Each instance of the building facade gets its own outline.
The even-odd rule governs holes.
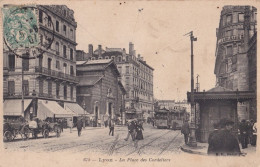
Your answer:
[[[28,119],[33,116],[37,116],[37,100],[58,101],[61,105],[65,102],[69,102],[76,103],[76,85],[78,81],[76,77],[76,32],[77,24],[74,18],[74,11],[63,5],[43,5],[37,6],[38,10],[37,16],[38,20],[40,46],[44,46],[46,42],[53,40],[49,48],[42,48],[45,51],[35,59],[23,59],[18,57],[4,45],[3,62],[3,88],[4,100],[21,99],[22,93],[22,83],[23,81],[24,99],[32,99],[36,100],[35,106],[32,110],[28,105],[24,105],[25,117]],[[31,57],[30,53],[24,56]],[[22,70],[24,79],[22,82]],[[51,40],[51,36],[53,36]]]
[[[124,97],[125,91],[123,86],[119,80],[120,74],[117,69],[113,61],[109,59],[110,60],[91,60],[83,62],[77,63],[77,75],[79,79],[79,84],[77,87],[77,103],[90,113],[94,115],[94,122],[98,125],[103,125],[105,120],[107,120],[109,116],[112,118],[120,117],[123,118],[124,104]]]
[[[134,106],[136,112],[143,115],[145,119],[149,116],[152,111],[153,113],[153,73],[154,69],[146,63],[140,55],[136,56],[136,52],[134,49],[134,44],[130,42],[129,45],[129,53],[126,53],[125,48],[121,49],[122,48],[107,48],[103,49],[101,45],[99,45],[97,50],[93,50],[93,45],[89,44],[89,51],[88,55],[90,60],[108,59],[112,59],[115,63],[120,74],[120,79],[126,91],[125,106],[126,110],[132,110]]]
[[[216,61],[215,64],[216,86],[220,86],[235,91],[238,89],[240,91],[248,91],[252,86],[253,82],[256,82],[256,64],[253,66],[253,60],[252,56],[248,56],[249,50],[257,50],[253,49],[254,41],[250,45],[250,40],[256,32],[256,21],[257,11],[255,7],[247,6],[224,6],[221,12],[219,27],[217,31]],[[242,102],[244,103],[239,103],[237,107],[239,120],[244,119],[250,119],[250,113],[254,112],[252,107],[251,102]],[[250,51],[250,55],[255,54],[254,51]],[[255,79],[249,79],[250,77]]]

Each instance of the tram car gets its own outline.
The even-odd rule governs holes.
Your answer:
[[[181,128],[186,119],[188,119],[188,115],[185,109],[169,110],[165,108],[161,109],[159,109],[159,110],[155,112],[155,126],[158,128],[166,128],[176,130],[182,129]]]

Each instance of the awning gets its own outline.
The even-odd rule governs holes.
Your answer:
[[[89,113],[82,108],[79,104],[75,103],[64,103],[64,109],[70,112],[72,112],[77,116],[89,115]]]
[[[25,114],[21,112],[21,104],[22,100],[20,99],[14,99],[10,100],[8,99],[9,100],[5,100],[3,106],[3,115],[6,116],[22,116]],[[24,99],[24,112],[27,109],[30,104],[32,100],[33,99]]]
[[[38,110],[37,117],[43,120],[47,118],[48,117],[54,117],[55,115],[55,118],[66,118],[71,117],[75,114],[73,112],[67,111],[60,106],[56,101],[40,100],[38,100]]]

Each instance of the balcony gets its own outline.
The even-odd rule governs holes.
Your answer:
[[[234,36],[224,37],[218,40],[218,44],[223,44],[231,42],[237,42],[243,40],[244,36],[242,35],[237,36],[233,35]]]
[[[40,74],[55,78],[55,79],[66,80],[71,82],[78,83],[79,81],[79,79],[75,76],[73,76],[68,74],[62,73],[64,72],[57,71],[50,69],[42,67],[35,67],[35,71],[36,73],[40,73]]]

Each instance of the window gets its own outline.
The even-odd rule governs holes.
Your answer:
[[[107,57],[106,55],[105,59],[109,59],[108,55]]]
[[[91,60],[95,60],[95,57],[92,57]]]
[[[67,87],[68,86],[64,85],[64,98],[66,101],[67,97]]]
[[[66,25],[63,25],[63,29],[65,36],[66,34],[66,29],[67,29]]]
[[[118,71],[119,71],[121,75],[122,72],[122,67],[118,67]]]
[[[70,95],[72,101],[73,99],[73,86],[71,86],[70,89]]]
[[[122,57],[120,55],[118,58],[118,62],[121,62],[122,61]]]
[[[39,94],[41,94],[42,96],[43,92],[43,88],[44,84],[43,86],[43,80],[39,80]]]
[[[70,33],[71,39],[75,39],[73,37],[73,31],[74,30],[70,29]]]
[[[233,31],[229,30],[227,31],[226,32],[226,37],[231,37],[232,36],[232,32]]]
[[[52,81],[48,81],[48,92],[49,98],[52,94]]]
[[[59,42],[56,42],[55,46],[56,54],[59,55]]]
[[[102,59],[102,57],[97,58],[100,59]]]
[[[56,31],[59,32],[59,21],[56,21]]]
[[[63,71],[65,75],[66,73],[67,64],[65,62],[63,65]]]
[[[59,97],[60,85],[59,83],[56,83],[56,96],[59,100]]]
[[[63,55],[66,59],[67,58],[66,51],[66,47],[67,46],[63,45]]]
[[[73,50],[74,49],[70,48],[70,60],[73,60]]]
[[[226,52],[228,56],[230,55],[234,55],[233,54],[232,44],[231,46],[227,46],[227,52]]]
[[[52,23],[52,20],[50,16],[48,16],[48,26],[50,27]]]
[[[40,43],[43,44],[43,35],[41,33],[40,38]]]
[[[243,13],[239,13],[238,18],[239,23],[240,22],[244,22],[244,14]]]
[[[129,61],[129,56],[126,56],[126,61]]]
[[[227,22],[226,20],[228,26],[229,23],[230,25],[232,20],[232,15],[227,15]]]
[[[22,67],[24,71],[29,71],[29,55],[28,54],[24,54],[23,56],[24,58],[22,60]]]
[[[129,77],[126,77],[126,84],[128,87],[129,83]]]
[[[13,81],[8,81],[8,95],[14,95],[15,93],[15,82]]]
[[[129,74],[129,66],[126,66],[126,74]]]
[[[28,80],[24,80],[23,83],[23,87],[24,95],[27,96],[29,95],[29,84]]]
[[[60,63],[57,59],[56,61],[56,68],[59,69],[60,69]]]
[[[111,59],[114,60],[115,58],[115,56],[112,56]]]
[[[73,66],[70,66],[70,75],[74,75],[74,71]]]
[[[39,14],[39,22],[42,23],[43,13],[40,9]]]
[[[10,71],[14,71],[15,69],[15,55],[11,54],[9,56],[9,69]]]

